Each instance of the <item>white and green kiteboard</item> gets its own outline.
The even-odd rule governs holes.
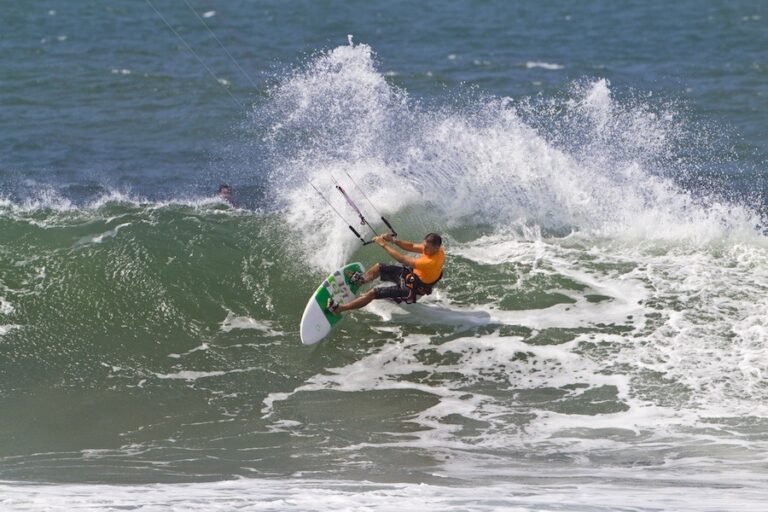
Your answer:
[[[334,326],[341,320],[342,315],[333,315],[326,310],[328,300],[331,296],[337,304],[349,302],[356,297],[359,287],[351,283],[350,277],[356,272],[364,273],[365,269],[361,263],[350,263],[335,271],[324,280],[310,299],[305,309],[301,320],[300,335],[302,343],[306,345],[316,344],[329,334]]]

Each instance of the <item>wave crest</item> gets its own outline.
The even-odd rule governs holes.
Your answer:
[[[268,100],[255,110],[251,121],[259,130],[270,165],[269,186],[286,207],[286,218],[306,240],[307,252],[318,262],[328,267],[344,259],[338,248],[351,252],[355,246],[344,225],[313,192],[307,179],[332,196],[332,175],[339,179],[346,171],[365,186],[383,210],[409,223],[405,231],[460,229],[484,225],[503,230],[512,225],[540,227],[546,235],[577,231],[596,232],[602,235],[669,240],[684,238],[706,241],[736,232],[756,234],[761,220],[751,207],[723,199],[717,183],[701,180],[700,190],[684,190],[680,178],[705,173],[702,154],[693,158],[685,154],[686,144],[707,152],[706,134],[692,132],[684,116],[669,104],[654,103],[649,99],[616,100],[606,79],[572,83],[566,97],[513,99],[489,97],[470,91],[453,96],[443,105],[428,105],[387,82],[385,76],[377,70],[374,53],[368,45],[341,46],[320,55],[279,81],[272,89]],[[344,211],[344,204],[333,197],[334,204]],[[324,250],[332,240],[333,250]]]

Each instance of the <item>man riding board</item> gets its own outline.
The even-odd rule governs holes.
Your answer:
[[[375,264],[363,274],[355,273],[349,278],[358,286],[372,281],[377,278],[386,281],[396,283],[392,286],[382,286],[374,288],[345,304],[337,304],[330,298],[326,309],[331,313],[337,315],[343,312],[358,309],[367,305],[375,299],[393,299],[397,301],[414,302],[419,295],[430,294],[434,285],[441,279],[445,255],[440,234],[429,233],[420,245],[395,239],[393,235],[387,234],[376,237],[372,240],[401,265]],[[394,249],[390,243],[408,252],[422,254],[418,257],[409,257]]]

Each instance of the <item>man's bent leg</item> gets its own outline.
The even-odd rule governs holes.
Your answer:
[[[370,282],[379,277],[380,273],[380,264],[376,263],[367,270],[364,275],[364,283]]]
[[[375,290],[369,290],[369,291],[347,303],[343,304],[339,304],[335,310],[336,314],[351,310],[359,309],[366,306],[375,299]]]

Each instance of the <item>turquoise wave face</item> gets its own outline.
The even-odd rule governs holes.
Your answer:
[[[641,464],[663,470],[672,455],[679,466],[759,468],[760,454],[745,462],[744,453],[766,453],[761,416],[767,394],[761,379],[765,288],[768,284],[768,250],[762,238],[667,242],[582,233],[560,236],[512,230],[468,237],[468,226],[445,230],[448,258],[447,274],[435,294],[417,305],[401,308],[383,301],[345,319],[331,337],[313,348],[302,346],[297,332],[301,311],[325,272],[304,263],[302,232],[288,228],[283,216],[235,210],[223,205],[143,204],[113,201],[92,208],[8,210],[0,218],[6,239],[0,271],[3,435],[10,440],[0,457],[5,478],[52,481],[165,482],[216,480],[237,475],[272,477],[319,474],[339,479],[423,482],[473,481],[461,468],[484,465],[483,479],[504,481],[510,467],[547,466],[554,459],[574,470]],[[383,258],[377,247],[350,249],[351,258],[369,263]],[[404,214],[390,219],[407,235],[421,229]]]

